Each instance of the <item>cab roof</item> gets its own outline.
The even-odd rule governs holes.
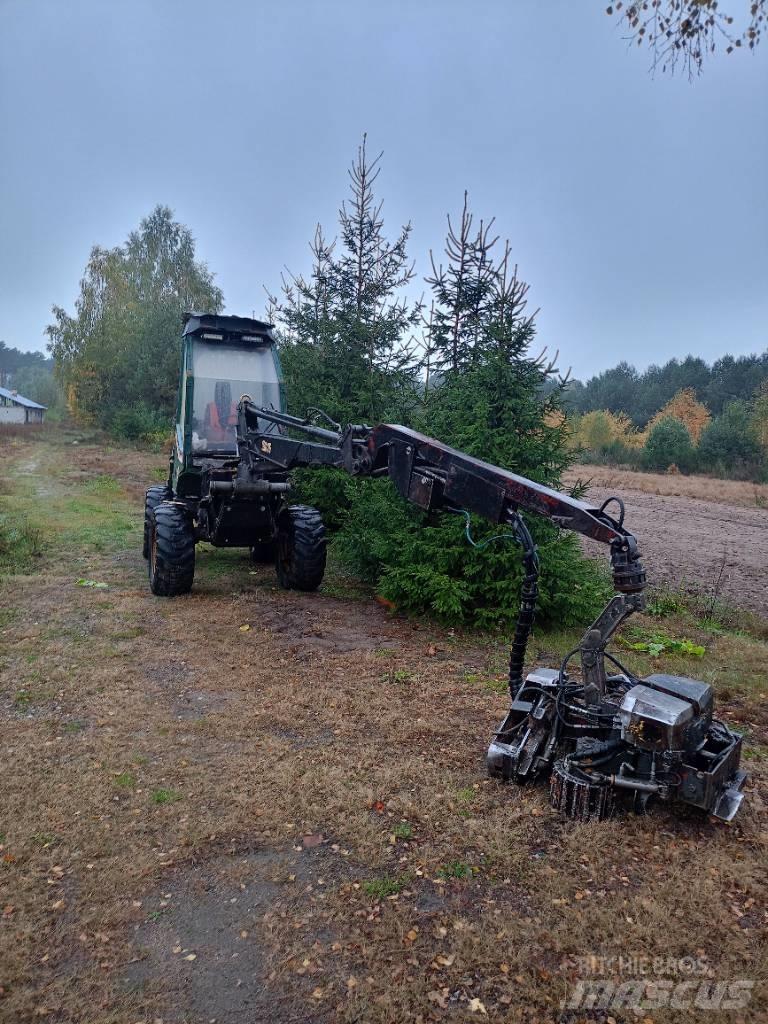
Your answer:
[[[263,343],[274,343],[273,325],[256,319],[228,315],[191,313],[184,314],[184,324],[183,335],[199,337],[211,341],[234,341]]]

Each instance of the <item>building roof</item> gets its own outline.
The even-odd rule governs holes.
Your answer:
[[[15,392],[0,386],[0,397],[9,399],[13,402],[26,408],[44,410],[48,408],[31,400]]]

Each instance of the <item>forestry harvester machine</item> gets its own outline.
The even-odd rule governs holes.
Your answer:
[[[189,592],[193,583],[196,542],[249,548],[253,561],[274,561],[281,586],[310,591],[319,587],[325,568],[325,530],[318,510],[288,502],[291,471],[301,467],[336,467],[356,476],[387,477],[402,497],[428,513],[476,514],[506,527],[519,546],[524,569],[520,610],[512,642],[509,667],[510,708],[487,749],[487,766],[492,777],[520,782],[549,775],[551,803],[569,817],[586,820],[609,818],[620,795],[642,812],[651,799],[682,802],[729,822],[740,806],[745,773],[739,769],[742,738],[713,716],[713,691],[705,682],[661,673],[638,679],[605,650],[609,639],[630,614],[643,609],[646,579],[635,537],[624,525],[624,503],[615,497],[597,507],[465,454],[401,425],[338,425],[316,409],[305,419],[286,414],[273,329],[260,321],[230,316],[190,314],[185,321],[175,442],[167,485],[151,487],[146,495],[144,545],[152,592],[169,597]],[[521,512],[542,516],[562,529],[575,531],[609,546],[615,595],[559,667],[524,672],[525,651],[534,620],[539,568],[537,550]],[[569,674],[569,664],[578,655],[581,672]]]

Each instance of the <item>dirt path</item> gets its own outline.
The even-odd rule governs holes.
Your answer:
[[[721,701],[721,714],[748,729],[751,780],[744,810],[730,829],[661,808],[647,818],[624,817],[596,827],[563,822],[548,806],[545,786],[520,789],[489,782],[482,765],[486,742],[506,709],[503,646],[388,614],[373,601],[343,597],[343,579],[330,577],[327,591],[306,596],[277,590],[272,569],[253,570],[240,552],[199,551],[194,592],[171,602],[151,598],[140,553],[141,490],[161,472],[163,460],[137,453],[71,446],[38,451],[0,450],[0,516],[21,512],[45,542],[23,569],[0,580],[0,908],[0,1020],[65,1024],[261,1024],[388,1024],[483,1020],[529,1024],[582,1019],[559,1005],[589,973],[584,957],[665,957],[662,976],[676,984],[691,961],[715,980],[753,979],[756,991],[741,1018],[746,1024],[763,1019],[767,989],[765,858],[768,840],[768,749],[756,667],[766,645],[736,637],[713,638],[707,679],[737,694]],[[531,654],[550,664],[574,643],[573,633],[539,634]],[[699,1009],[675,1010],[675,1023],[699,1024]],[[738,692],[724,655],[741,658]],[[604,1024],[608,1012],[590,1011],[590,1020]],[[34,457],[35,474],[16,472]],[[655,1024],[671,1018],[649,1010]],[[661,671],[681,667],[658,659]],[[613,1012],[621,1024],[635,1016]]]
[[[647,485],[643,474],[622,471],[617,480],[603,467],[580,467],[579,475],[586,478],[594,472],[595,483],[588,490],[589,501],[601,502],[613,494],[619,494],[626,504],[626,523],[637,536],[650,582],[698,592],[768,617],[768,508],[729,503],[679,494],[657,494],[641,488]],[[588,545],[590,553],[599,553],[600,545]],[[722,491],[728,493],[728,482],[723,482]],[[712,487],[716,482],[707,479],[707,486]]]

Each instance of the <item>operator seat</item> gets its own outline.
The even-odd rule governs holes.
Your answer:
[[[216,381],[214,389],[214,400],[207,405],[204,418],[203,433],[209,443],[221,443],[234,440],[234,432],[237,422],[237,405],[232,401],[231,384],[227,381]]]

